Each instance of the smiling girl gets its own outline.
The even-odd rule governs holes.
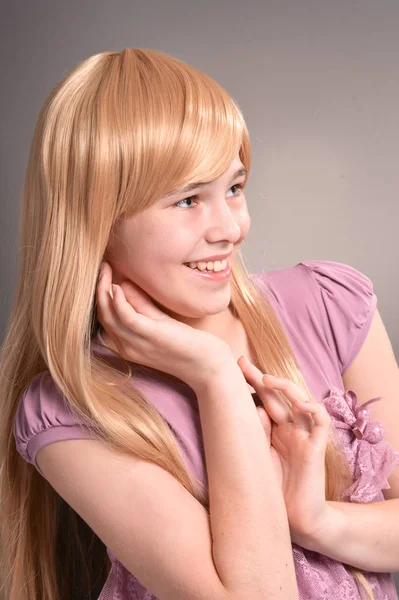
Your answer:
[[[313,260],[271,272],[249,274],[239,249],[251,226],[244,191],[250,169],[250,147],[247,129],[238,105],[214,80],[183,62],[159,52],[137,48],[99,54],[82,62],[58,84],[43,106],[34,135],[25,183],[21,227],[20,280],[1,359],[0,489],[1,497],[1,584],[6,600],[196,600],[397,599],[391,572],[399,569],[399,372],[378,308],[370,279],[346,264]]]

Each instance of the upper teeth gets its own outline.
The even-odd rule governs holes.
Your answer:
[[[222,271],[226,268],[227,264],[227,260],[225,259],[221,261],[199,262],[191,262],[186,265],[193,269],[197,268],[202,271],[207,270],[211,270],[216,272],[221,271]]]

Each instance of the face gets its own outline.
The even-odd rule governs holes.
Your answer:
[[[245,168],[237,156],[230,167],[219,179],[185,193],[163,197],[148,209],[119,223],[110,241],[105,258],[113,268],[113,282],[120,283],[128,278],[149,294],[162,310],[177,319],[198,327],[214,316],[229,310],[230,296],[230,277],[217,279],[204,276],[197,270],[193,270],[185,264],[220,255],[228,255],[227,262],[231,265],[241,243],[248,233],[250,226],[250,219],[244,194],[240,186],[244,184],[245,174],[236,175],[238,170]]]

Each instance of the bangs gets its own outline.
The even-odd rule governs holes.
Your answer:
[[[229,167],[238,153],[248,173],[250,168],[250,149],[248,132],[241,112],[238,106],[222,87],[211,78],[182,61],[152,50],[127,49],[112,60],[108,76],[102,86],[108,96],[104,112],[104,95],[100,89],[99,98],[107,123],[107,135],[109,140],[111,122],[114,130],[114,148],[118,148],[119,156],[113,163],[118,166],[121,179],[119,199],[119,218],[130,216],[147,208],[170,192],[199,181],[207,183],[219,178]]]

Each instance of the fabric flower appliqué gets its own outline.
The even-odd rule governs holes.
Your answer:
[[[354,502],[370,502],[384,499],[381,489],[389,489],[388,477],[399,465],[399,454],[389,442],[384,441],[385,429],[380,421],[371,421],[369,404],[383,399],[379,397],[371,399],[359,406],[356,394],[351,390],[343,391],[333,386],[328,397],[322,401],[331,417],[340,442],[345,450],[353,476],[354,483],[345,490],[341,497],[341,501],[347,499]]]

